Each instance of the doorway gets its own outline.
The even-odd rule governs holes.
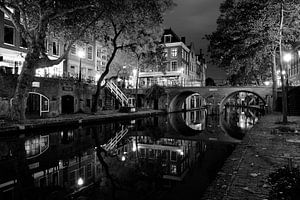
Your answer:
[[[61,103],[62,114],[69,114],[74,113],[74,97],[70,95],[64,95],[66,96],[62,96]]]

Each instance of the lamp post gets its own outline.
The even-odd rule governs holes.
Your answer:
[[[123,67],[123,78],[122,76],[123,80],[123,82],[122,85],[123,83],[122,88],[124,85],[124,89],[126,87],[125,76],[127,66],[125,64]]]
[[[139,67],[137,64],[137,69],[135,69],[134,68],[133,73],[136,77],[136,81],[135,92],[135,110],[137,110],[137,105],[138,91],[138,85],[139,71]]]
[[[282,86],[282,105],[283,123],[287,123],[287,87],[288,81],[287,72],[288,74],[286,64],[290,62],[292,58],[292,56],[290,53],[282,52],[281,47],[280,49],[280,74]]]
[[[78,58],[79,56],[79,82],[81,82],[82,74],[81,63],[81,59],[85,57],[85,51],[84,53],[83,49],[79,50],[77,53]]]

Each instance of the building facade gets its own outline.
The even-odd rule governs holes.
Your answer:
[[[204,86],[205,74],[206,66],[204,60],[200,59],[200,55],[196,55],[193,44],[187,46],[184,37],[180,38],[175,33],[172,29],[165,29],[162,38],[161,44],[164,48],[165,59],[164,63],[165,73],[161,71],[154,69],[141,69],[139,73],[139,87],[143,88],[147,88],[154,84],[165,86],[182,86],[195,85]]]

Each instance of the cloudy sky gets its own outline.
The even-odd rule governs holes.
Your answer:
[[[166,14],[164,25],[166,29],[171,27],[178,36],[181,37],[185,36],[187,43],[193,42],[196,49],[196,53],[200,53],[199,52],[200,47],[206,53],[208,42],[203,38],[206,34],[210,34],[212,32],[216,29],[216,20],[219,15],[219,4],[224,0],[173,0],[177,5],[174,9]],[[215,79],[221,79],[225,76],[224,72],[217,68],[208,64],[208,68],[207,77],[211,77]]]

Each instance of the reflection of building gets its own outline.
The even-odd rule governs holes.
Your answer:
[[[23,146],[19,140],[13,141],[6,141],[0,142],[1,149],[5,149],[0,155],[0,199],[11,200],[19,195],[17,188],[18,181],[19,176],[16,172],[17,168],[13,165],[22,161],[22,157],[17,157],[21,160],[14,161],[16,155],[18,154],[23,155],[18,151],[25,149],[24,159],[26,158],[27,167],[25,168],[28,172],[20,172],[23,174],[29,173],[34,179],[34,187],[39,188],[47,188],[58,193],[62,192],[63,195],[93,183],[99,179],[103,172],[100,164],[96,156],[96,153],[93,146],[94,142],[89,128],[85,129],[65,130],[47,135],[41,135],[24,138]],[[78,181],[81,177],[83,181],[83,185],[79,185]]]
[[[164,52],[166,57],[166,61],[164,63],[166,70],[165,74],[157,69],[145,69],[141,68],[139,75],[139,82],[141,87],[148,87],[156,83],[157,84],[165,86],[186,86],[191,85],[196,86],[204,86],[206,65],[202,55],[196,55],[194,49],[193,45],[187,46],[185,43],[185,39],[183,36],[181,39],[174,33],[172,29],[165,29],[164,33],[162,37],[162,44],[164,48]]]
[[[186,125],[188,126],[194,130],[204,130],[205,128],[206,122],[205,124],[206,116],[206,110],[194,110],[184,113],[182,113],[184,121],[185,120]]]
[[[184,177],[188,171],[191,166],[195,161],[200,154],[205,151],[206,146],[203,142],[199,142],[186,140],[167,138],[162,138],[155,140],[148,136],[130,136],[130,142],[124,145],[118,147],[117,151],[119,156],[129,160],[126,162],[132,162],[147,163],[156,164],[159,169],[161,177],[168,180],[172,180],[181,181]]]

